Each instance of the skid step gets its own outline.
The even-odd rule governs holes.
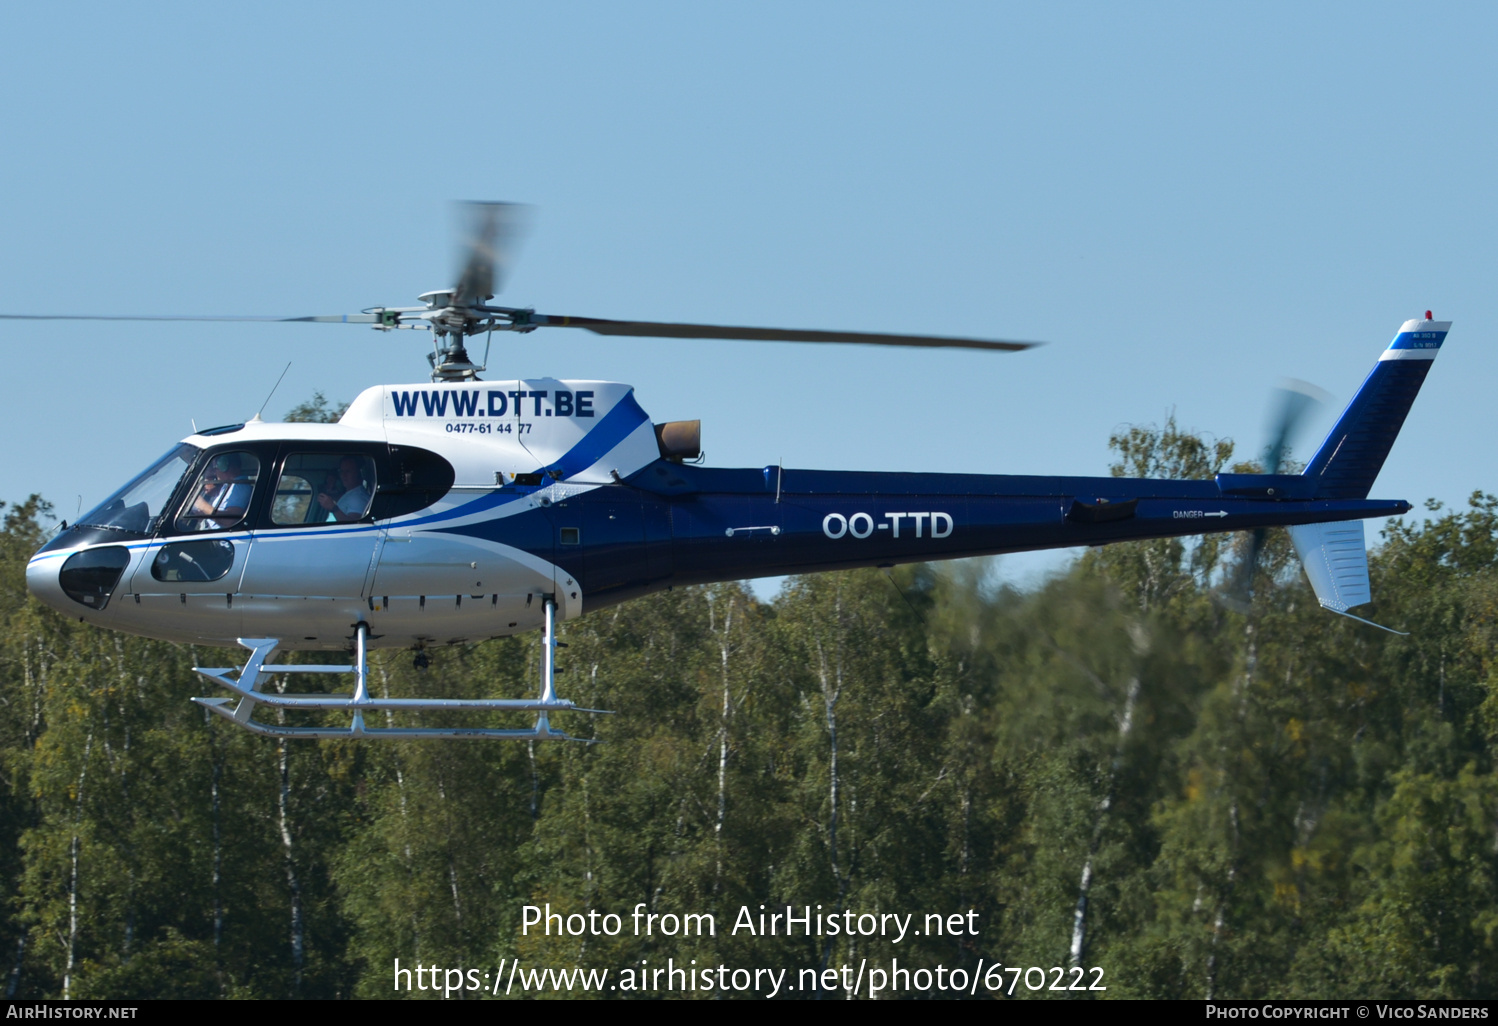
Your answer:
[[[349,728],[286,726],[265,723],[252,719],[239,720],[236,716],[234,699],[195,697],[192,701],[254,733],[266,736],[317,739],[379,738],[402,739],[493,739],[516,740],[592,740],[573,737],[567,733],[551,728],[549,724],[520,729],[480,728],[369,728],[357,723]]]
[[[555,697],[555,601],[550,595],[544,599],[545,618],[541,697],[533,699],[372,698],[368,691],[368,624],[362,621],[354,625],[355,652],[353,664],[268,664],[268,660],[278,646],[280,639],[246,638],[238,642],[252,652],[243,668],[194,668],[200,673],[239,697],[198,697],[191,699],[213,713],[257,734],[276,737],[325,738],[580,740],[550,726],[549,715],[554,712],[603,713],[607,711],[580,708],[570,701]],[[367,727],[364,718],[367,712],[412,710],[537,712],[537,718],[530,728],[442,727]],[[355,690],[349,694],[280,694],[260,690],[272,674],[280,673],[354,674]],[[353,714],[349,728],[271,725],[253,718],[257,705],[280,709],[341,711]]]

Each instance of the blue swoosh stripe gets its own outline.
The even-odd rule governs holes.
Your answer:
[[[563,471],[564,479],[589,468],[623,441],[641,425],[650,419],[639,405],[631,390],[610,410],[596,426],[552,467]]]
[[[545,470],[561,470],[564,480],[592,466],[649,419],[630,391],[572,448]],[[392,525],[405,528],[452,520],[482,512],[522,499],[525,495],[498,492],[488,494],[446,512]]]

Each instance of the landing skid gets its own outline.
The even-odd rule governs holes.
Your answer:
[[[542,665],[542,687],[539,699],[456,699],[374,698],[369,695],[367,649],[370,625],[362,621],[354,626],[354,658],[353,665],[271,664],[267,662],[281,641],[273,638],[241,638],[238,643],[252,652],[248,660],[233,678],[234,668],[194,668],[198,672],[238,695],[238,699],[219,697],[196,697],[191,700],[237,725],[257,734],[279,737],[346,739],[351,738],[441,739],[582,740],[550,726],[549,714],[557,711],[604,712],[580,708],[570,701],[555,697],[556,605],[549,595],[542,602],[545,614]],[[467,710],[535,711],[539,714],[531,729],[395,727],[367,727],[366,712],[426,709]],[[260,690],[276,673],[321,673],[354,674],[353,694],[280,694]],[[353,715],[349,729],[266,724],[253,718],[259,705],[280,709],[346,711]]]

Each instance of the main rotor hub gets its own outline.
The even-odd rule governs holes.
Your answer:
[[[484,364],[474,364],[463,342],[467,336],[491,332],[496,328],[504,328],[499,311],[487,309],[476,304],[464,305],[454,302],[462,290],[455,288],[432,290],[422,294],[417,298],[427,304],[427,310],[418,316],[427,322],[434,334],[434,351],[429,356],[433,381],[476,381],[478,373],[486,368],[488,352],[487,343]]]

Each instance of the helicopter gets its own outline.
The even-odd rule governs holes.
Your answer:
[[[484,380],[491,334],[568,327],[602,335],[933,347],[1015,352],[1037,342],[610,320],[489,304],[502,283],[522,208],[471,203],[466,253],[456,285],[419,295],[420,307],[370,307],[359,314],[286,318],[89,316],[83,320],[245,320],[367,324],[380,331],[429,330],[433,339],[430,381],[366,388],[333,424],[245,422],[196,431],[45,544],[27,564],[27,588],[50,607],[99,626],[172,642],[246,648],[243,666],[196,670],[234,696],[193,698],[213,714],[260,735],[312,738],[572,739],[550,716],[584,709],[556,694],[557,624],[625,601],[677,586],[1222,532],[1251,531],[1250,574],[1269,526],[1285,526],[1321,606],[1371,625],[1348,611],[1371,600],[1362,520],[1407,513],[1410,503],[1367,496],[1451,325],[1430,314],[1404,323],[1301,474],[1281,473],[1286,440],[1301,407],[1288,408],[1262,474],[1220,473],[1212,480],[833,471],[768,466],[738,469],[701,466],[701,421],[653,422],[626,383],[552,378]],[[411,648],[421,666],[428,648],[509,636],[542,630],[539,696],[533,699],[390,698],[370,694],[367,657],[374,648]],[[368,714],[422,711],[536,713],[530,727],[371,726]],[[352,674],[351,693],[313,694],[266,690],[274,674]],[[260,706],[283,711],[346,712],[347,728],[257,720]],[[346,664],[274,663],[277,651],[347,652]],[[466,343],[482,333],[486,355],[475,363]],[[62,315],[0,315],[0,319],[75,319]]]

